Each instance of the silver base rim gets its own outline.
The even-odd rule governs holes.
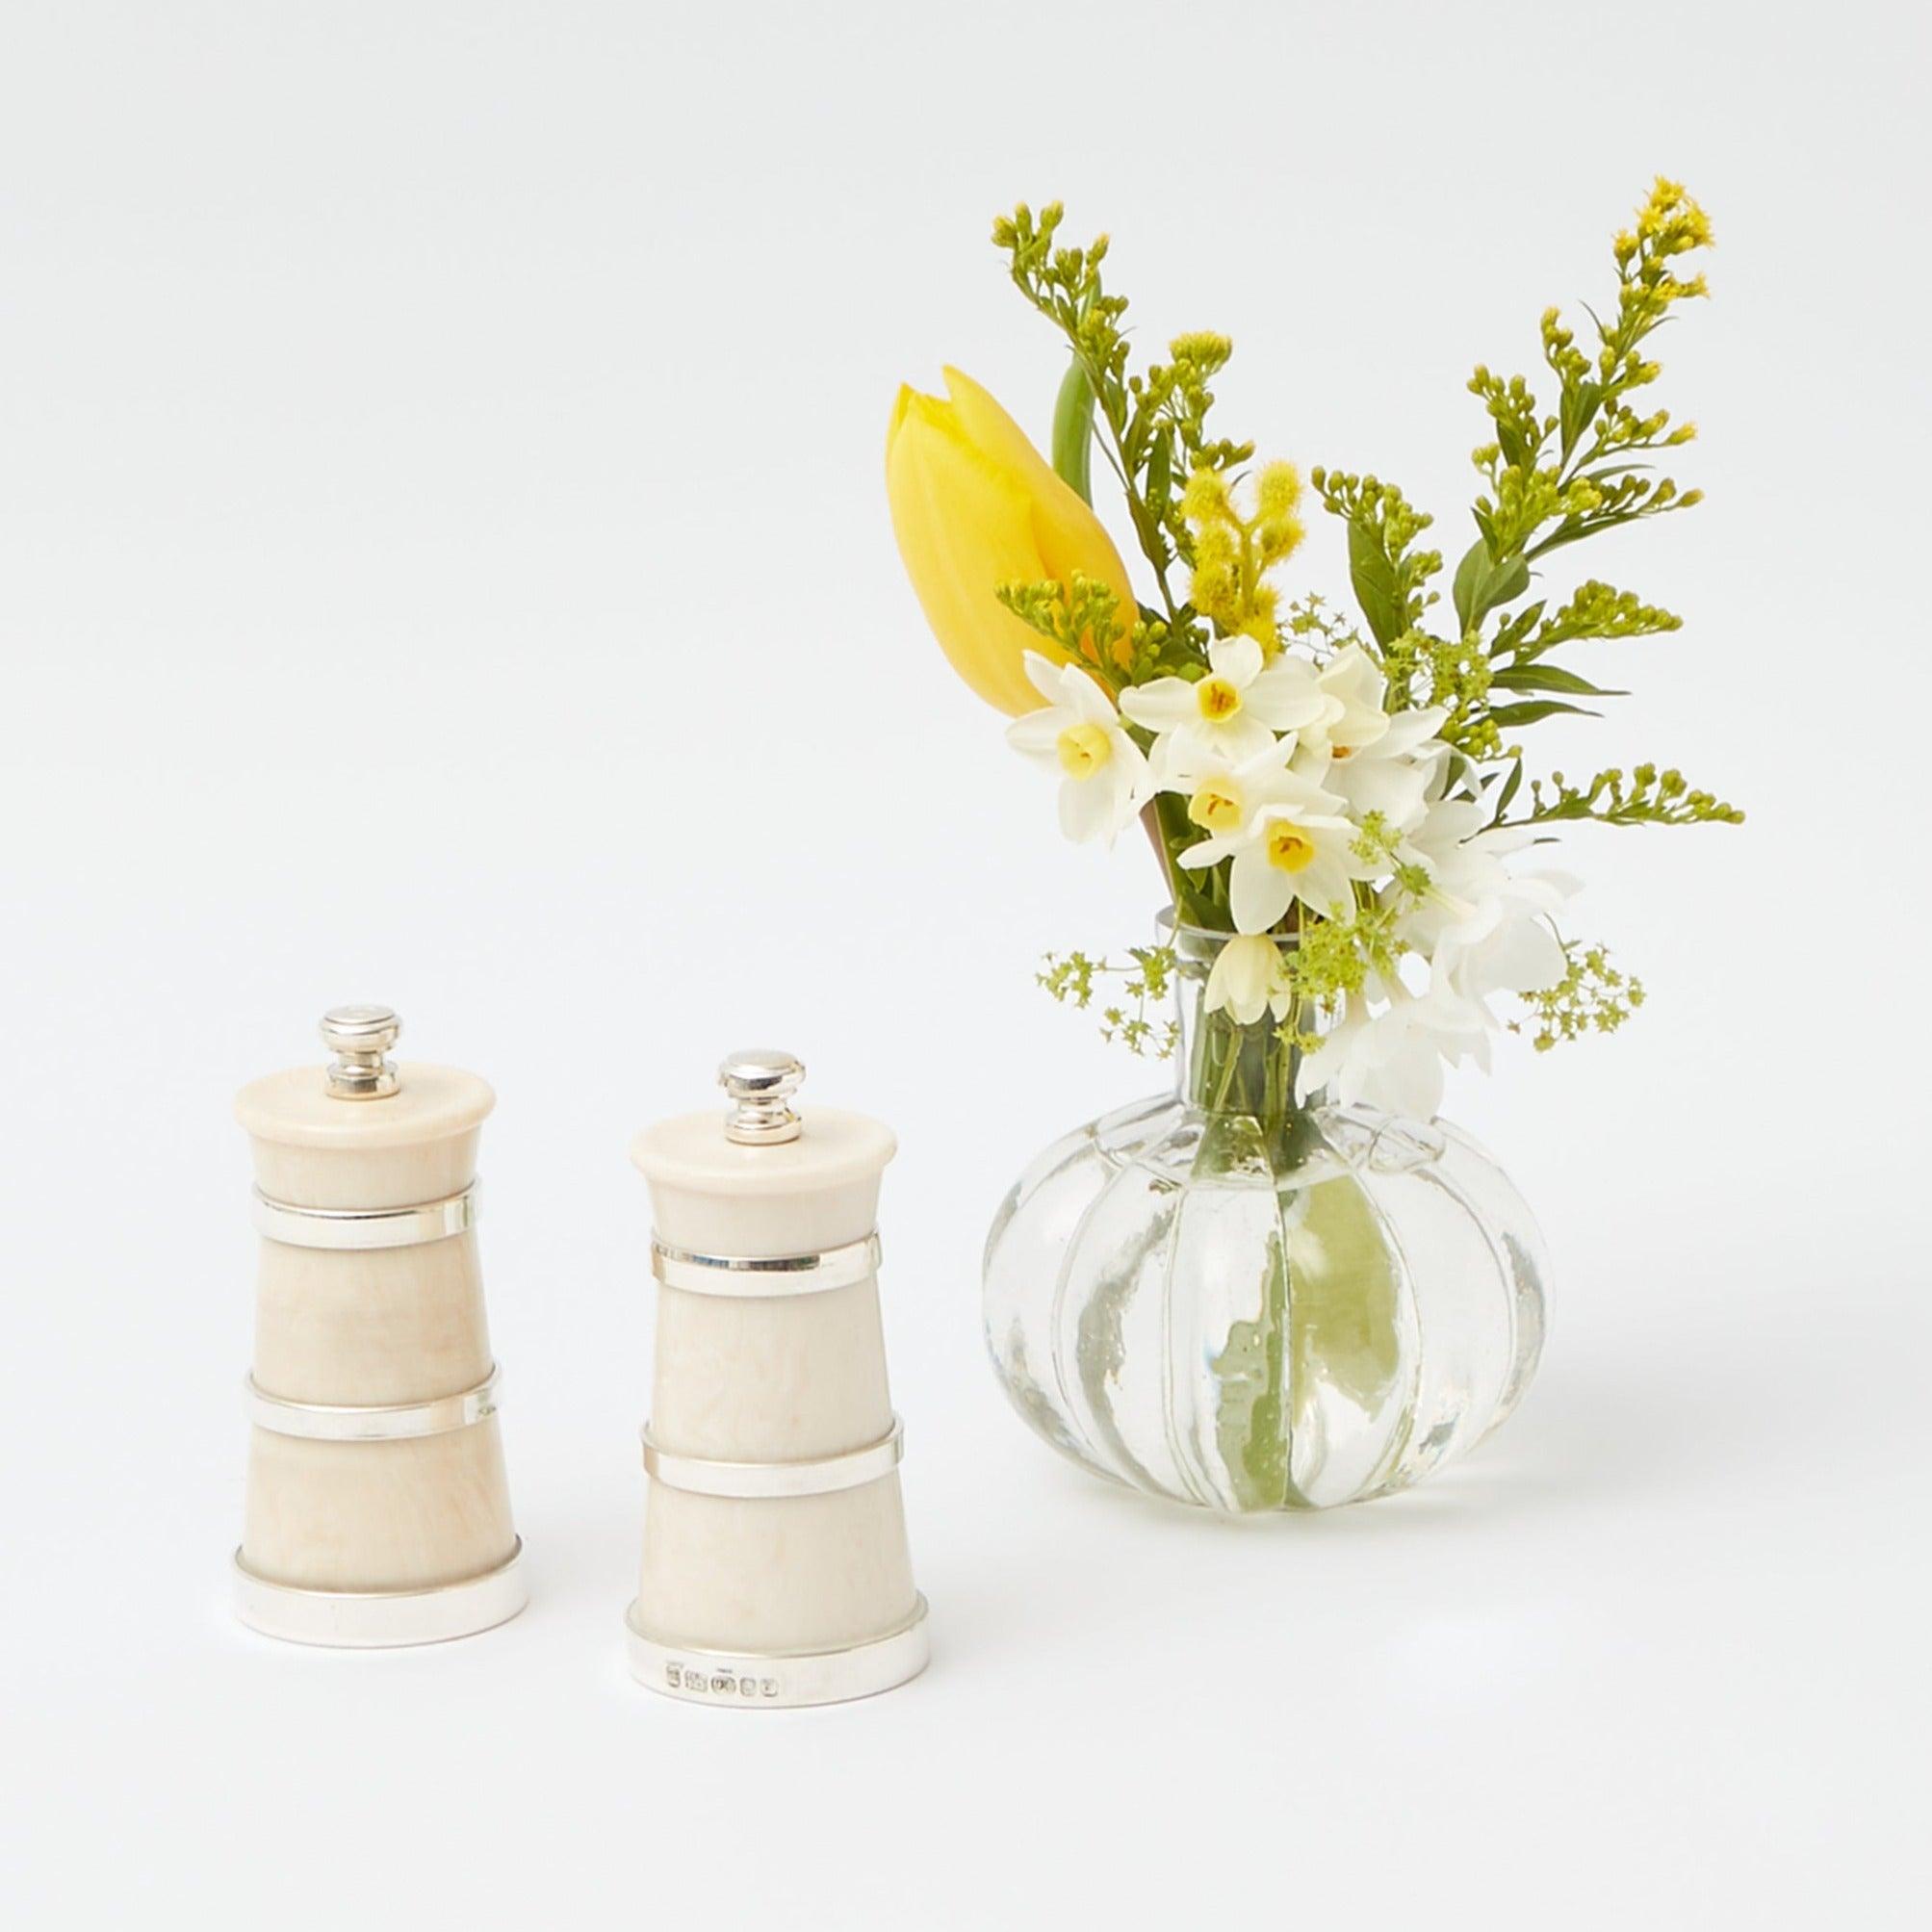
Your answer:
[[[769,1654],[728,1652],[660,1641],[643,1629],[634,1600],[625,1614],[631,1673],[647,1688],[678,1701],[719,1708],[749,1709],[803,1708],[862,1699],[894,1688],[917,1676],[929,1663],[928,1606],[921,1594],[910,1618],[893,1630],[867,1641],[828,1651]]]
[[[234,1609],[241,1622],[258,1633],[278,1639],[313,1646],[350,1649],[393,1648],[440,1642],[478,1634],[511,1620],[527,1606],[528,1596],[520,1537],[510,1557],[493,1571],[458,1583],[414,1590],[357,1592],[302,1588],[270,1583],[246,1569],[240,1548],[234,1558]]]

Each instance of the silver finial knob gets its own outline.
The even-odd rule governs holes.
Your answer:
[[[321,1037],[334,1056],[327,1069],[327,1086],[331,1096],[352,1099],[371,1099],[394,1095],[399,1085],[396,1068],[384,1055],[399,1038],[402,1024],[393,1009],[380,1004],[349,1004],[332,1008],[323,1015],[320,1026]]]
[[[801,1119],[787,1104],[802,1083],[806,1069],[794,1055],[777,1049],[746,1049],[730,1054],[720,1066],[718,1079],[733,1103],[724,1127],[728,1140],[740,1145],[768,1145],[791,1141],[801,1133]]]

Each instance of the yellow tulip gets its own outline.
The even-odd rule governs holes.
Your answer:
[[[1068,655],[997,603],[996,588],[1005,582],[1070,581],[1074,571],[1116,591],[1122,628],[1130,627],[1137,612],[1130,580],[1119,553],[1089,506],[1054,471],[997,402],[968,377],[947,368],[948,401],[901,386],[889,433],[886,476],[893,527],[904,563],[932,629],[956,670],[977,694],[1011,716],[1037,709],[1044,702],[1024,675],[1023,653],[1030,649],[1062,662]]]

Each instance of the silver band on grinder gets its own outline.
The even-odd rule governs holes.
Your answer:
[[[686,1701],[734,1708],[794,1708],[853,1700],[892,1688],[918,1675],[930,1660],[926,1602],[921,1594],[907,1620],[874,1639],[828,1651],[776,1654],[734,1653],[675,1644],[654,1636],[641,1626],[635,1601],[626,1617],[629,1659],[633,1676],[649,1689]]]
[[[497,1413],[501,1372],[494,1364],[486,1379],[466,1391],[416,1404],[378,1405],[342,1405],[300,1403],[270,1396],[260,1389],[251,1376],[245,1379],[245,1396],[249,1423],[272,1432],[305,1439],[345,1442],[380,1442],[425,1437],[467,1428]]]
[[[477,1224],[477,1182],[473,1180],[464,1190],[440,1199],[390,1209],[344,1210],[311,1208],[274,1200],[254,1189],[251,1202],[253,1226],[265,1237],[287,1246],[342,1250],[371,1250],[401,1248],[441,1240],[469,1230]]]
[[[652,1244],[652,1273],[660,1283],[678,1289],[713,1296],[771,1298],[826,1291],[855,1285],[875,1276],[881,1262],[880,1239],[875,1231],[858,1241],[816,1252],[776,1257],[732,1257],[677,1248],[654,1236]]]
[[[770,1462],[725,1461],[668,1453],[655,1441],[648,1423],[641,1432],[644,1468],[653,1479],[674,1488],[703,1495],[739,1499],[786,1499],[834,1493],[873,1482],[897,1469],[903,1455],[903,1426],[896,1414],[888,1434],[856,1450],[826,1457]]]
[[[385,1648],[443,1641],[479,1633],[510,1620],[527,1606],[528,1594],[520,1537],[505,1562],[477,1577],[427,1588],[364,1592],[302,1588],[275,1584],[246,1569],[238,1548],[234,1561],[235,1610],[242,1622],[264,1635],[289,1641],[342,1648]]]

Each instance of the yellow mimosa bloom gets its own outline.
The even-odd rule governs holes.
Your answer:
[[[955,669],[978,695],[1011,716],[1034,710],[1042,702],[1023,666],[1027,650],[1063,662],[1067,655],[998,603],[995,592],[1001,583],[1057,580],[1069,586],[1074,571],[1115,590],[1122,631],[1133,624],[1137,608],[1124,562],[1093,511],[1054,471],[997,402],[973,381],[949,367],[944,372],[949,400],[900,387],[887,447],[887,482],[893,526],[901,555],[930,625]]]

